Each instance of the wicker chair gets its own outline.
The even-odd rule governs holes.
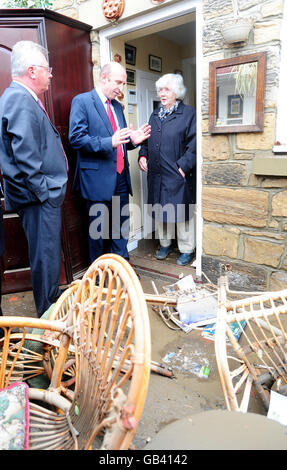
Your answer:
[[[76,362],[76,384],[71,413],[73,425],[80,433],[79,448],[88,448],[96,436],[105,429],[104,441],[98,444],[104,449],[128,449],[131,442],[143,410],[149,380],[151,359],[149,318],[145,298],[139,280],[129,263],[119,256],[110,254],[101,256],[90,267],[83,278],[74,299],[75,317],[75,333],[74,338]],[[88,426],[94,430],[90,436],[83,437]]]
[[[23,352],[23,346],[26,339],[50,344],[55,351],[55,362],[51,370],[51,384],[47,390],[29,389],[30,402],[30,449],[89,449],[97,436],[99,436],[94,444],[105,449],[125,449],[129,448],[142,412],[146,395],[150,372],[150,334],[148,313],[144,295],[137,277],[129,263],[115,255],[106,255],[95,261],[72,293],[75,301],[69,306],[67,318],[59,313],[55,314],[58,320],[28,319],[9,317],[0,317],[0,327],[5,327],[0,375],[2,389],[8,386],[11,381],[19,380],[19,374],[23,369],[23,365],[17,361]],[[62,376],[66,366],[68,355],[72,351],[75,362],[75,389],[68,401],[62,396],[63,388]],[[17,334],[17,350],[14,343],[10,345],[11,333],[13,326],[22,329]],[[45,330],[43,335],[27,336],[26,328]],[[53,406],[56,409],[49,410],[33,402],[38,399]],[[9,354],[13,346],[13,360]],[[100,437],[104,431],[104,438]]]
[[[247,412],[249,406],[251,390],[262,400],[264,408],[268,410],[270,399],[270,388],[285,395],[287,387],[287,290],[282,290],[278,292],[262,293],[256,293],[240,300],[227,300],[237,294],[237,299],[241,293],[229,290],[227,277],[222,276],[219,280],[218,291],[218,312],[215,337],[215,351],[220,380],[228,410]],[[235,332],[235,326],[240,334],[239,340]]]

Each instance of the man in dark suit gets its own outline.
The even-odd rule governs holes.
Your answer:
[[[150,126],[146,123],[137,130],[127,126],[123,111],[122,106],[116,98],[121,95],[127,78],[125,69],[118,62],[112,62],[101,68],[99,84],[92,91],[78,95],[73,99],[71,108],[70,119],[69,139],[73,148],[77,149],[77,165],[74,183],[74,189],[79,190],[81,195],[87,202],[87,209],[90,217],[89,244],[91,262],[103,253],[109,252],[118,254],[129,260],[127,246],[129,231],[129,212],[128,208],[129,198],[132,192],[127,151],[133,149],[150,135]]]
[[[6,210],[17,212],[21,219],[28,241],[31,273],[34,297],[39,318],[61,294],[59,288],[61,253],[61,206],[65,196],[67,180],[67,169],[66,156],[63,150],[59,134],[47,115],[38,99],[48,89],[52,75],[52,70],[48,64],[48,54],[46,50],[36,43],[29,41],[19,41],[13,48],[11,56],[11,73],[13,81],[0,98],[0,161],[4,182],[4,198]]]

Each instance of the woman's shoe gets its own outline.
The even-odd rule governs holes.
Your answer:
[[[156,259],[162,260],[166,258],[172,251],[172,245],[168,246],[170,247],[161,247],[156,256],[158,258]]]
[[[185,266],[185,265],[189,264],[194,257],[194,252],[195,254],[194,250],[192,253],[181,253],[177,260],[177,264],[181,266]]]

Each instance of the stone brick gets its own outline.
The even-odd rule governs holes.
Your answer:
[[[244,225],[252,227],[265,227],[267,222],[268,208],[268,194],[267,192],[254,189],[241,189],[219,188],[203,187],[202,196],[202,210],[203,218],[207,221],[225,224]]]
[[[287,178],[282,177],[278,177],[274,176],[276,177],[264,178],[263,178],[261,186],[267,188],[287,188]]]
[[[272,238],[275,240],[283,240],[285,239],[285,235],[283,233],[273,232],[261,231],[243,230],[242,233],[249,236],[256,237]]]
[[[225,15],[232,12],[233,10],[233,5],[232,0],[203,0],[203,12],[205,19],[209,19],[220,16]]]
[[[261,9],[263,17],[278,15],[283,13],[283,1],[281,0],[272,0],[272,1],[262,6],[262,9]]]
[[[287,273],[283,271],[277,271],[279,272],[272,273],[272,275],[270,277],[270,290],[275,291],[285,289],[287,288]]]
[[[236,160],[252,160],[254,157],[254,153],[249,153],[245,152],[247,153],[234,153],[233,159],[234,158]]]
[[[53,8],[54,10],[58,10],[64,8],[73,6],[74,0],[54,0],[53,4]]]
[[[230,155],[230,149],[229,144],[228,137],[223,135],[218,135],[214,136],[202,136],[202,149],[203,159],[213,161],[225,160],[229,159]]]
[[[264,265],[275,267],[279,266],[281,256],[282,256],[284,248],[283,244],[278,244],[267,241],[246,237],[244,244],[244,260],[255,264]]]
[[[269,42],[275,40],[280,40],[280,33],[281,21],[279,20],[275,20],[268,22],[255,24],[254,31],[254,44],[261,44]]]
[[[247,175],[246,168],[244,164],[234,163],[221,163],[215,164],[212,163],[203,165],[203,184],[217,184],[229,186],[235,185],[238,186],[246,184],[247,180]]]
[[[202,270],[214,284],[217,284],[218,278],[224,274],[224,266],[229,264],[231,270],[226,273],[229,281],[229,285],[231,289],[249,291],[265,291],[267,288],[268,269],[261,266],[252,265],[237,261],[231,261],[227,259],[211,257],[203,255],[202,260]]]
[[[237,148],[241,150],[269,150],[273,147],[275,139],[275,113],[269,113],[265,115],[264,122],[264,128],[263,132],[255,133],[241,133],[236,136]]]
[[[77,9],[78,8],[66,8],[62,11],[59,12],[64,15],[73,19],[79,20],[79,13]]]
[[[287,217],[287,191],[282,191],[273,196],[272,201],[272,216],[278,216]]]
[[[215,226],[209,224],[205,224],[203,232],[203,250],[205,254],[209,255],[222,256],[226,256],[230,258],[236,258],[238,251],[239,235],[240,231],[235,229],[225,229],[221,227]]]
[[[231,228],[227,229],[220,227],[212,225],[206,225],[205,223],[203,233],[203,250],[205,254],[209,255],[222,256],[226,256],[229,258],[237,258],[240,230]]]

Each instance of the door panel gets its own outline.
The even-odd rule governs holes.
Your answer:
[[[2,283],[2,294],[27,290],[32,289],[29,261],[28,246],[27,241],[19,216],[16,214],[5,210],[4,200],[2,199],[4,226],[5,248],[2,261],[4,273]],[[30,40],[38,42],[38,30],[36,26],[30,28],[17,26],[17,28],[0,28],[0,62],[1,66],[0,81],[0,93],[1,95],[11,82],[10,63],[11,51],[15,43],[21,40]],[[65,269],[61,265],[61,283],[66,283]]]

